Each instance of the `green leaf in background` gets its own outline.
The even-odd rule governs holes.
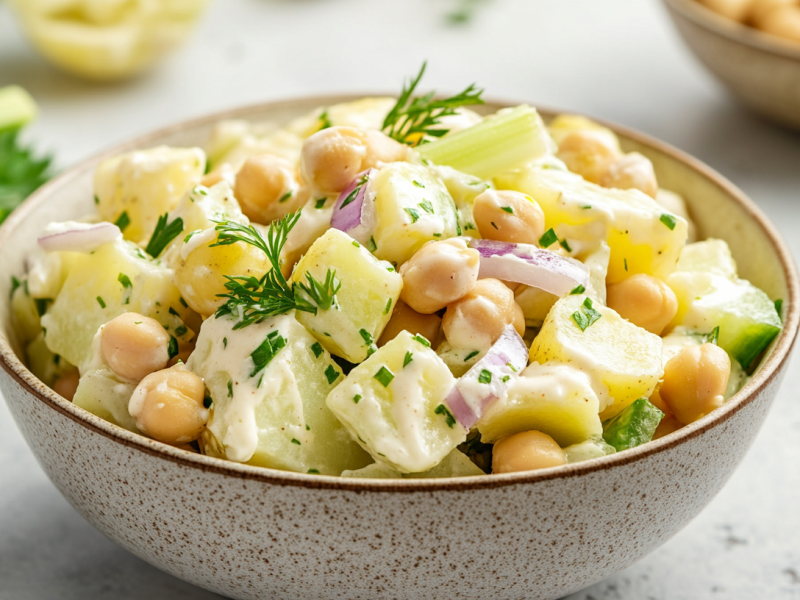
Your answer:
[[[22,127],[36,116],[36,105],[27,92],[17,86],[0,87],[0,224],[29,195],[50,178],[49,170],[51,157],[36,157],[31,148],[23,146],[19,140],[19,133]]]

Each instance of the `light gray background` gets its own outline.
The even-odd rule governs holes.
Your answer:
[[[25,86],[39,101],[43,114],[28,134],[41,148],[53,150],[62,168],[106,146],[177,120],[241,104],[317,92],[398,91],[404,76],[414,74],[424,58],[430,61],[426,85],[453,92],[474,81],[487,88],[489,95],[583,112],[642,130],[691,153],[723,173],[758,202],[785,235],[796,256],[800,250],[800,136],[762,122],[740,109],[686,52],[657,0],[488,0],[480,4],[475,21],[463,27],[448,26],[444,18],[456,0],[215,0],[194,39],[150,74],[116,86],[85,83],[59,73],[36,56],[18,32],[9,10],[0,3],[0,86],[13,83]],[[800,598],[800,377],[796,355],[781,393],[751,452],[723,491],[692,524],[643,561],[568,600],[771,599]],[[85,522],[53,489],[29,452],[4,403],[0,402],[0,600],[90,599],[204,600],[218,597],[158,571],[114,545]]]

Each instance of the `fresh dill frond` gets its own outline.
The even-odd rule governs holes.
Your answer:
[[[321,283],[314,278],[309,272],[304,273],[308,283],[301,282],[295,283],[295,286],[304,292],[319,309],[328,310],[334,305],[336,301],[335,297],[342,285],[337,278],[335,270],[328,269],[325,280]]]
[[[174,220],[170,223],[167,223],[169,213],[165,213],[158,218],[157,224],[151,237],[145,249],[146,253],[154,258],[158,257],[172,240],[180,234],[183,230],[183,220],[179,217]]]
[[[317,305],[295,293],[295,287],[286,280],[280,268],[280,255],[290,232],[300,218],[299,210],[273,222],[269,229],[266,240],[256,228],[229,221],[219,222],[215,229],[218,233],[217,241],[210,247],[230,245],[240,241],[263,250],[273,268],[261,278],[250,276],[226,276],[225,288],[228,292],[217,296],[226,299],[225,303],[217,309],[215,316],[231,315],[239,320],[233,329],[239,329],[262,321],[268,317],[286,313],[294,309],[315,314],[319,308],[327,309],[336,301],[333,297],[340,287],[333,271],[329,270],[325,282],[321,284],[306,274],[310,287],[303,284],[299,285]]]
[[[381,129],[391,138],[411,146],[415,146],[426,143],[429,138],[438,138],[443,136],[450,130],[441,126],[441,118],[455,114],[457,108],[485,103],[481,97],[483,90],[472,84],[459,94],[446,99],[434,99],[435,93],[433,90],[424,96],[412,97],[428,66],[425,60],[416,78],[403,85],[403,89],[396,103],[387,115]]]

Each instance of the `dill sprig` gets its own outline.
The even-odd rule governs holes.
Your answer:
[[[233,329],[239,329],[262,321],[268,317],[286,313],[293,309],[316,314],[318,309],[328,309],[335,304],[335,295],[340,286],[334,272],[329,269],[324,283],[317,282],[310,274],[306,273],[309,284],[290,284],[282,274],[280,262],[280,255],[290,232],[300,218],[300,210],[273,222],[269,229],[266,240],[256,228],[229,221],[217,223],[216,230],[218,234],[217,241],[211,247],[228,245],[241,242],[257,247],[265,253],[272,266],[271,270],[260,278],[249,276],[226,276],[225,287],[228,293],[217,295],[227,301],[217,309],[215,316],[231,315],[239,320]],[[298,287],[309,295],[310,300],[295,293]]]
[[[435,90],[423,96],[411,98],[421,80],[427,67],[425,60],[416,78],[405,84],[397,102],[387,115],[381,128],[389,137],[411,146],[427,143],[428,138],[438,138],[443,136],[450,130],[440,126],[443,117],[455,114],[458,107],[483,104],[482,94],[484,90],[472,84],[459,94],[446,99],[434,99]]]

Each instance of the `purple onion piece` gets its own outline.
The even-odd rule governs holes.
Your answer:
[[[367,243],[374,218],[374,210],[369,193],[370,182],[375,169],[368,169],[357,176],[340,194],[333,207],[331,222],[332,228],[343,231],[362,243]]]
[[[90,252],[107,243],[112,242],[123,236],[118,226],[108,222],[89,224],[74,222],[54,223],[45,228],[45,233],[37,238],[37,243],[43,250],[48,252],[61,251]]]
[[[518,244],[482,239],[475,239],[470,242],[470,246],[478,251],[481,257],[479,278],[496,278],[502,280],[515,282],[538,288],[558,296],[563,296],[579,285],[588,286],[590,270],[581,262],[529,244]]]
[[[527,365],[528,350],[524,342],[513,326],[509,325],[483,358],[478,361],[469,371],[460,378],[447,396],[445,401],[456,420],[468,430],[473,427],[496,400],[505,394],[510,384]]]

